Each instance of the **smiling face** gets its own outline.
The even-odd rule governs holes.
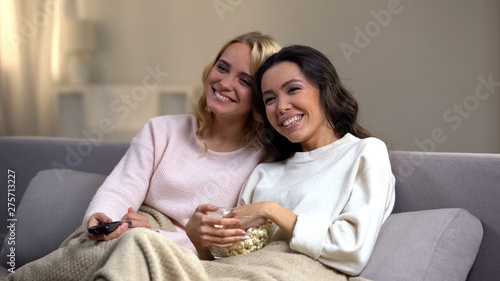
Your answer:
[[[254,82],[250,72],[250,58],[251,50],[249,46],[239,43],[234,43],[228,47],[213,66],[208,77],[205,87],[205,92],[208,109],[216,115],[220,117],[241,118],[247,118],[253,107],[252,86]]]
[[[320,103],[320,93],[318,87],[314,84],[308,81],[297,64],[285,61],[275,65],[268,69],[262,77],[261,85],[266,112],[267,117],[272,126],[281,134],[292,142],[301,144],[303,151],[310,151],[323,146],[329,144],[338,139],[333,130],[329,125]]]

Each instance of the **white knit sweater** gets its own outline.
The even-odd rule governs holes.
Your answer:
[[[261,162],[265,156],[265,152],[249,145],[232,152],[215,152],[210,150],[206,152],[203,144],[196,136],[197,123],[195,117],[191,115],[177,115],[152,118],[132,141],[130,148],[94,196],[83,219],[83,226],[87,227],[87,222],[91,215],[97,212],[103,212],[114,220],[120,220],[130,206],[137,210],[144,203],[159,210],[170,218],[176,224],[177,232],[161,232],[179,245],[196,250],[185,233],[184,228],[198,205],[210,203],[217,206],[235,206],[243,184],[257,164]]]
[[[343,138],[328,145],[309,152],[301,152],[282,162],[259,164],[251,175],[240,196],[239,205],[264,201],[273,201],[295,213],[298,217],[290,243],[292,249],[318,260],[324,264],[351,275],[358,275],[366,264],[372,252],[381,226],[393,209],[395,194],[395,180],[391,170],[387,149],[383,142],[374,138],[359,139],[347,133]],[[278,230],[274,240],[283,238]]]

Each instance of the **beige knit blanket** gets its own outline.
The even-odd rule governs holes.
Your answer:
[[[25,265],[9,276],[4,280],[158,280],[257,280],[261,281],[270,280],[302,280],[363,281],[367,279],[358,277],[348,277],[335,271],[308,257],[291,250],[286,242],[273,242],[262,249],[253,253],[211,261],[200,261],[196,255],[189,249],[179,246],[164,236],[148,229],[139,228],[129,230],[119,238],[108,242],[96,242],[88,239],[83,229],[79,229],[64,241],[60,248],[43,258]],[[143,206],[140,211],[149,217],[153,229],[157,228],[173,232],[173,226],[169,219],[151,207]]]

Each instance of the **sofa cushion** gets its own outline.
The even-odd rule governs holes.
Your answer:
[[[69,235],[81,225],[84,214],[95,192],[105,179],[105,175],[69,170],[55,172],[55,170],[42,170],[31,181],[17,209],[15,226],[15,264],[17,268],[28,262],[42,257],[56,249]],[[8,251],[12,245],[7,245],[8,240],[6,238],[0,257],[2,265],[6,266]]]
[[[475,260],[482,239],[483,229],[480,221],[466,210],[457,208],[439,209],[392,214],[383,225],[372,255],[361,276],[372,280],[397,281],[403,280],[407,281],[436,280],[465,280]]]

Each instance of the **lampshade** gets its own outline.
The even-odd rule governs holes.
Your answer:
[[[90,21],[84,20],[77,20],[73,19],[64,21],[62,42],[63,48],[66,53],[71,53],[88,52],[93,51],[96,47],[96,28],[94,23]]]

